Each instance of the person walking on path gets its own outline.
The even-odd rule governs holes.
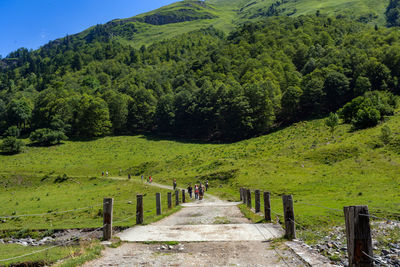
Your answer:
[[[128,177],[129,181],[131,178],[131,174],[129,172]]]
[[[176,190],[177,184],[176,179],[174,179],[173,182],[173,189]]]
[[[190,198],[191,200],[192,198],[192,191],[193,189],[191,185],[189,184],[188,188],[187,188]]]
[[[200,183],[199,188],[199,200],[202,200],[203,199],[204,191],[203,185]]]
[[[102,171],[102,177],[104,177],[104,171]]]
[[[153,179],[150,175],[149,178],[149,183],[152,183]]]
[[[195,199],[197,200],[199,197],[199,189],[197,184],[195,184]]]
[[[208,190],[209,184],[207,179],[206,181],[205,184],[205,188],[207,192]]]

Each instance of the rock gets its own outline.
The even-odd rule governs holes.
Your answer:
[[[386,256],[390,254],[390,252],[388,250],[384,249],[382,249],[382,254]]]
[[[172,250],[174,247],[170,245],[168,247],[169,250]]]
[[[21,241],[23,242],[18,243],[24,246],[28,246],[28,243],[25,241]]]

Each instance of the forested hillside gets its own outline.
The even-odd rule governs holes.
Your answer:
[[[363,128],[375,125],[385,116],[393,114],[396,103],[395,95],[399,93],[400,59],[400,34],[397,29],[357,22],[344,16],[335,17],[319,14],[314,15],[291,17],[272,17],[244,24],[228,34],[214,27],[210,27],[183,34],[137,49],[112,36],[126,35],[125,28],[118,33],[118,28],[100,24],[84,33],[53,41],[36,51],[21,49],[12,53],[0,62],[0,135],[8,136],[31,135],[31,140],[45,146],[68,138],[96,137],[112,134],[130,134],[140,132],[153,132],[164,135],[209,140],[233,141],[265,133],[283,124],[320,116],[336,111],[352,100],[340,113],[346,122],[353,123],[355,128]],[[197,12],[190,12],[192,19],[209,20],[218,15],[208,2],[179,2]],[[163,22],[170,22],[174,7],[136,17],[130,20],[156,23],[153,14],[164,14]]]

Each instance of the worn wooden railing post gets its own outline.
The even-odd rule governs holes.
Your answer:
[[[255,213],[261,212],[260,211],[260,190],[255,190]]]
[[[270,192],[263,192],[264,206],[264,215],[265,219],[267,222],[271,221],[271,211],[270,196]]]
[[[186,190],[182,189],[182,203],[185,203],[185,191]]]
[[[172,207],[172,193],[170,192],[167,193],[168,205],[168,209],[171,209]]]
[[[283,203],[284,217],[285,223],[286,235],[284,236],[290,240],[295,239],[296,237],[295,226],[295,222],[293,206],[293,200],[292,195],[283,195],[282,197]]]
[[[179,192],[177,189],[175,192],[175,205],[178,206],[179,204]]]
[[[161,193],[156,193],[156,213],[157,215],[161,215],[162,212],[161,207]]]
[[[113,209],[113,198],[104,198],[103,201],[103,240],[110,240],[112,237],[112,229]]]
[[[243,204],[246,204],[247,202],[246,197],[247,199],[247,189],[245,188],[243,188],[242,193],[243,200],[242,198],[243,202]]]
[[[137,196],[137,201],[136,218],[136,224],[143,224],[143,195],[139,194]]]
[[[346,227],[347,249],[349,262],[349,266],[352,267],[360,266],[367,267],[374,265],[373,258],[372,242],[368,206],[348,206],[344,208],[345,221]]]
[[[251,198],[251,190],[249,189],[247,189],[247,194],[246,198],[247,202],[247,206],[250,208],[252,207]]]

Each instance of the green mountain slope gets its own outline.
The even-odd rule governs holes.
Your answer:
[[[133,17],[124,19],[117,19],[103,25],[109,34],[123,43],[138,47],[185,33],[202,28],[212,26],[227,33],[234,29],[238,25],[248,22],[252,22],[272,16],[295,16],[315,14],[318,13],[336,17],[347,17],[360,22],[381,25],[386,25],[386,20],[385,13],[386,9],[389,4],[389,0],[378,1],[370,0],[329,0],[325,1],[313,0],[234,0],[230,1],[222,0],[211,0],[201,1],[185,0],[160,8],[156,10]],[[84,37],[91,33],[94,28],[91,28],[78,35]]]

